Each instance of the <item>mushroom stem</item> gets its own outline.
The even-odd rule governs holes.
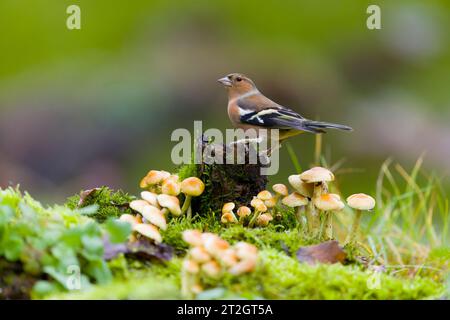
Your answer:
[[[190,208],[192,196],[188,195],[185,195],[185,200],[181,209],[181,214],[185,214],[188,210]]]
[[[261,212],[255,209],[255,212],[248,225],[249,228],[252,228],[256,222],[256,221],[261,214]]]
[[[301,228],[302,229],[304,228],[303,215],[304,210],[305,212],[305,208],[304,206],[300,206],[296,208],[296,213],[295,213],[297,221],[298,221],[299,225]]]
[[[354,221],[349,235],[347,243],[353,243],[356,237],[357,233],[359,227],[362,214],[362,211],[357,209]]]
[[[332,239],[333,235],[332,220],[332,213],[328,211],[324,213],[324,217],[325,221],[324,230],[325,240],[329,240]]]
[[[306,209],[306,213],[307,223],[308,233],[312,233],[314,229],[314,213],[315,209],[314,205],[312,201],[310,201]]]

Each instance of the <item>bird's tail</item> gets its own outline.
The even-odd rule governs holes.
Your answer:
[[[308,120],[302,123],[302,126],[314,132],[318,133],[322,133],[326,132],[322,129],[334,129],[346,131],[350,131],[354,130],[351,127],[344,125],[337,124],[318,121]]]

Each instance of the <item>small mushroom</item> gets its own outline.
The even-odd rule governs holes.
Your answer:
[[[218,277],[221,273],[221,268],[219,264],[216,261],[212,260],[211,261],[204,263],[201,267],[202,272],[203,272],[208,276],[212,278],[214,278]]]
[[[263,213],[265,214],[261,214],[256,220],[256,225],[263,227],[268,225],[271,220],[272,222],[273,218],[270,214]]]
[[[306,197],[311,198],[312,198],[314,189],[314,184],[304,182],[300,177],[300,175],[296,174],[298,175],[292,175],[288,177],[288,180],[291,186],[300,194]]]
[[[152,187],[159,184],[160,183],[171,175],[170,173],[166,171],[150,170],[145,177],[141,180],[140,185],[141,188],[147,188]]]
[[[152,239],[157,243],[161,243],[162,239],[161,235],[156,227],[150,224],[137,224],[134,226],[134,230],[144,236],[148,238]]]
[[[229,273],[233,275],[239,275],[241,274],[250,272],[254,270],[256,266],[257,260],[258,259],[246,259],[239,262],[233,266],[229,269]]]
[[[199,263],[204,263],[209,261],[210,259],[211,261],[211,257],[208,253],[203,247],[199,246],[197,247],[195,247],[189,250],[189,254],[191,258],[195,261]]]
[[[190,245],[195,247],[198,246],[202,246],[204,242],[201,231],[197,230],[186,230],[182,232],[182,239]]]
[[[153,206],[158,207],[156,208],[160,209],[159,202],[158,204],[157,198],[157,194],[149,191],[144,191],[142,192],[141,193],[141,198],[146,201]]]
[[[202,236],[204,247],[208,253],[216,257],[220,257],[221,253],[225,250],[229,248],[229,243],[221,238],[215,234],[211,233],[203,233]]]
[[[236,250],[232,249],[234,248],[231,248],[224,250],[219,259],[226,267],[230,267],[234,265],[238,262],[238,258],[236,254]]]
[[[136,217],[132,215],[128,214],[122,214],[119,219],[121,221],[129,223],[133,228],[136,224],[140,223]]]
[[[257,198],[263,201],[266,201],[272,199],[272,195],[268,190],[264,190],[260,192],[259,192],[257,196]]]
[[[235,204],[232,202],[227,202],[229,203],[225,203],[222,208],[222,213],[232,212],[235,207]]]
[[[304,197],[304,196],[297,192],[294,192],[289,195],[283,198],[281,203],[289,207],[295,208],[295,213],[297,220],[300,224],[301,225],[303,224],[302,217],[302,211],[305,205],[307,205],[309,201],[308,198]]]
[[[143,200],[134,200],[129,203],[129,207],[133,210],[138,212],[142,214],[143,211],[145,207],[150,205],[147,201]]]
[[[180,184],[178,180],[179,179],[177,175],[172,175],[162,181],[161,188],[161,193],[173,196],[178,196],[181,190],[181,188]]]
[[[251,244],[241,241],[240,241],[233,246],[236,252],[236,256],[240,259],[245,259],[248,257],[256,256],[258,252],[258,251],[257,247]]]
[[[168,209],[171,213],[172,214],[176,216],[180,216],[181,214],[181,210],[179,202],[179,200],[177,197],[164,194],[161,194],[156,197],[160,206]]]
[[[221,219],[221,221],[223,224],[238,223],[238,220],[232,211],[228,212],[226,212],[222,214]]]
[[[196,274],[200,271],[200,267],[198,263],[196,261],[189,259],[185,259],[183,262],[182,266],[183,270],[191,274]]]
[[[347,242],[354,242],[357,234],[357,231],[359,227],[362,214],[362,211],[369,211],[374,208],[376,203],[374,198],[370,196],[363,193],[353,194],[347,198],[347,202],[348,206],[356,210],[356,215]]]
[[[336,194],[331,194],[327,193],[314,198],[313,201],[314,204],[317,209],[324,211],[324,218],[323,227],[320,234],[325,234],[325,240],[332,239],[332,211],[338,211],[342,210],[346,205],[340,200],[340,196]]]
[[[242,206],[237,209],[237,214],[239,217],[239,222],[242,223],[245,219],[245,218],[251,214],[251,209],[246,206]]]
[[[266,206],[262,200],[256,197],[254,197],[251,202],[251,205],[255,210],[254,214],[248,225],[250,228],[253,227],[256,222],[256,221],[261,214],[267,211],[267,207]]]
[[[205,187],[204,183],[198,178],[196,177],[185,178],[181,183],[181,192],[185,194],[185,200],[182,207],[181,212],[183,214],[187,212],[189,209],[188,217],[190,218],[191,213],[190,208],[191,201],[192,197],[200,196],[203,192]]]
[[[151,205],[145,206],[142,215],[149,222],[163,230],[166,230],[167,226],[166,220],[162,212],[157,208]]]

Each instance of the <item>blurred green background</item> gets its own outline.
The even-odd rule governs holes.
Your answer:
[[[170,160],[170,133],[180,126],[192,130],[194,120],[204,120],[204,127],[230,128],[226,112],[226,91],[217,84],[216,79],[231,72],[242,72],[251,77],[266,95],[309,118],[348,124],[356,130],[351,133],[331,131],[324,137],[324,153],[331,164],[341,163],[340,183],[345,192],[372,192],[381,162],[390,156],[409,168],[424,151],[426,167],[444,177],[450,169],[450,36],[450,1],[236,1],[157,1],[141,0],[125,1],[1,0],[0,8],[0,188],[15,184],[49,201],[60,201],[81,189],[102,185],[138,192],[138,180],[150,169],[175,169]],[[308,134],[290,140],[304,168],[313,161],[314,136]],[[367,30],[368,4],[379,4],[382,14],[382,30]],[[66,9],[71,3],[81,6],[81,30],[68,30]],[[281,152],[281,172],[270,181],[281,181],[295,170],[284,146]]]

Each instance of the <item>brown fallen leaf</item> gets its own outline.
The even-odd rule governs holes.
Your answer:
[[[305,247],[301,247],[297,252],[297,258],[300,262],[304,262],[313,265],[319,263],[326,263],[331,264],[340,262],[341,263],[345,260],[346,254],[343,250],[339,245],[338,241],[332,240],[334,241],[329,241],[316,245],[309,246]]]
[[[159,260],[171,260],[173,256],[173,248],[169,245],[162,243],[156,244],[148,239],[143,239],[133,242],[122,243],[116,244],[110,242],[107,236],[103,238],[104,250],[104,260],[110,260],[114,258],[118,255],[122,253],[130,257],[134,257],[141,260],[150,260],[154,259]]]
[[[97,191],[102,189],[100,188],[93,188],[91,189],[85,190],[80,193],[80,198],[78,203],[78,207],[82,207],[84,204],[87,198]]]

